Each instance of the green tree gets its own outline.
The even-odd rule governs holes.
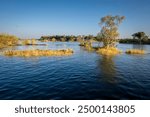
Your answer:
[[[101,30],[98,34],[97,37],[98,41],[103,42],[103,46],[107,48],[110,47],[114,47],[117,41],[117,37],[119,36],[118,28],[120,23],[122,23],[122,21],[126,18],[123,16],[115,16],[107,15],[109,16],[102,17],[99,24],[101,26]]]
[[[133,36],[133,39],[138,39],[141,45],[142,41],[147,41],[148,40],[148,36],[143,32],[138,32],[136,33],[135,33],[131,36]]]

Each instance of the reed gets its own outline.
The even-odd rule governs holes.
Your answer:
[[[115,55],[123,53],[122,52],[122,51],[118,49],[113,47],[108,47],[110,48],[99,48],[97,49],[97,53],[99,53],[103,55]]]
[[[68,56],[73,54],[73,50],[72,49],[60,50],[41,50],[38,49],[34,50],[13,50],[4,52],[4,55],[7,56],[12,56],[27,57],[42,56]]]
[[[130,49],[125,52],[128,54],[145,54],[147,52],[145,50],[135,49]]]

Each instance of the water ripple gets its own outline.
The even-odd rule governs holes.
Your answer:
[[[150,65],[150,54],[142,56],[135,56],[123,54],[115,57],[108,57],[102,56],[92,52],[88,52],[79,47],[77,43],[59,43],[49,43],[48,47],[53,49],[60,48],[73,48],[75,52],[72,56],[62,57],[44,57],[30,58],[8,57],[0,56],[0,99],[50,99],[48,100],[57,99],[150,99],[150,71],[149,73]],[[124,45],[126,44],[118,46],[124,50],[133,46],[131,45]],[[150,47],[145,45],[147,50],[150,50]]]

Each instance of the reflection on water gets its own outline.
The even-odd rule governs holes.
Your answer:
[[[116,71],[115,64],[113,60],[113,58],[116,56],[105,56],[103,55],[99,61],[99,65],[101,72],[103,76],[103,79],[108,82],[111,83],[116,83],[117,81],[116,76],[115,78],[116,74]]]
[[[145,50],[146,48],[146,46],[141,44],[133,44],[133,49],[140,49]]]

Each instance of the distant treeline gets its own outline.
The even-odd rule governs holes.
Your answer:
[[[69,41],[73,42],[76,41],[80,41],[78,42],[82,41],[86,41],[84,40],[91,41],[96,41],[97,39],[97,37],[92,35],[84,36],[83,35],[81,36],[82,35],[76,36],[72,35],[70,36],[66,35],[68,36],[64,35],[57,35],[53,36],[41,36],[40,41],[53,41],[51,42],[59,41],[64,42]]]
[[[141,44],[139,43],[144,44],[150,44],[150,39],[143,40],[145,39],[140,40],[136,39],[119,39],[119,43],[133,44]]]
[[[81,35],[83,36],[78,35],[80,36],[76,36],[72,35],[70,36],[66,35],[68,36],[60,35],[56,35],[54,36],[40,36],[42,37],[38,40],[42,41],[46,41],[44,42],[50,41],[55,42],[56,41],[65,42],[69,41],[73,42],[78,41],[78,42],[87,41],[97,41],[97,36],[90,35],[86,36]],[[134,44],[141,44],[139,43],[144,44],[150,44],[150,39],[143,39],[139,41],[139,39],[131,39],[127,38],[125,39],[121,39],[117,40],[120,42],[118,43]]]

